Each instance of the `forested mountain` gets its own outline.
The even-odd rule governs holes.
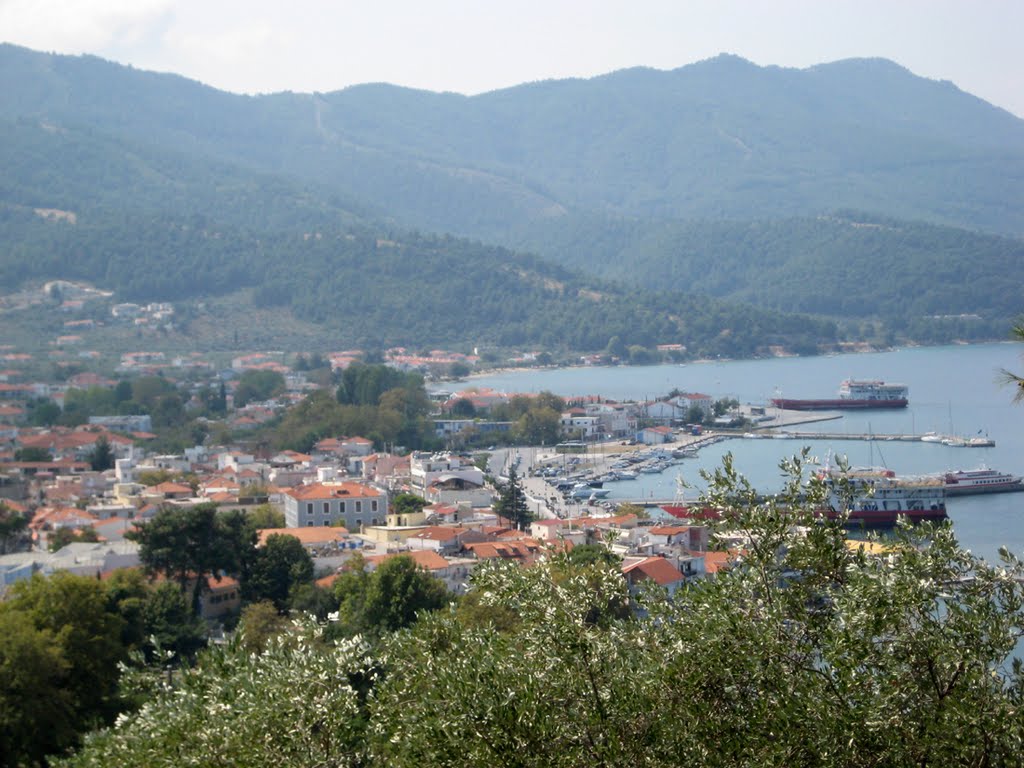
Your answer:
[[[0,49],[0,114],[91,126],[97,130],[328,183],[382,207],[405,223],[478,236],[494,236],[548,216],[578,211],[601,211],[648,218],[760,218],[852,208],[1003,233],[1024,235],[1024,121],[944,83],[922,79],[886,60],[848,60],[801,70],[757,66],[730,55],[669,71],[630,69],[591,79],[533,83],[473,97],[417,91],[386,85],[359,86],[328,94],[281,94],[253,97],[226,94],[176,76],[140,72],[91,57],[52,56],[4,45]]]
[[[935,340],[998,335],[1024,307],[1019,286],[1024,207],[1024,122],[945,83],[927,81],[885,60],[853,60],[799,70],[760,66],[726,55],[668,72],[636,68],[592,79],[534,83],[470,98],[371,84],[325,94],[232,95],[171,75],[142,72],[90,57],[53,56],[0,44],[0,237],[0,276],[10,284],[59,276],[91,278],[129,298],[181,298],[243,286],[255,287],[258,300],[292,306],[300,317],[339,324],[347,338],[418,342],[479,338],[513,344],[550,340],[594,350],[616,336],[627,345],[681,341],[708,350],[745,353],[785,337],[803,349],[815,333],[834,334],[833,324],[781,318],[773,309],[817,313]],[[409,228],[485,239],[631,287],[589,281],[531,258],[445,236],[414,235]],[[964,314],[983,318],[969,327],[934,329],[929,316]],[[43,220],[35,208],[74,212],[76,224]],[[335,297],[357,290],[372,298],[363,312]],[[758,304],[759,310],[729,308],[699,295]],[[983,236],[964,227],[1011,236]]]
[[[841,211],[813,217],[743,221],[707,219],[669,222],[593,220],[572,229],[555,222],[535,235],[563,254],[562,261],[608,279],[644,288],[701,292],[720,298],[764,307],[846,318],[852,322],[882,318],[889,327],[922,341],[933,340],[937,316],[978,315],[965,322],[977,331],[1000,337],[1008,319],[1024,310],[1024,240],[852,211]],[[538,243],[522,242],[521,247],[530,248]]]

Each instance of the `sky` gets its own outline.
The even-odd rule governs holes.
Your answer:
[[[333,91],[359,83],[380,82],[430,90],[474,94],[537,80],[593,76],[633,66],[673,69],[726,51],[760,64],[800,68],[851,57],[886,57],[927,78],[950,81],[966,91],[1024,118],[1024,0],[425,0],[4,0],[0,0],[0,40],[43,51],[92,54],[142,69],[177,73],[223,90],[244,93]]]

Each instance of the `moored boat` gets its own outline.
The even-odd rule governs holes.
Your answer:
[[[866,470],[851,470],[844,474],[824,470],[823,476],[830,485],[828,516],[833,517],[846,512],[848,523],[866,526],[892,526],[901,517],[913,523],[928,521],[941,521],[947,518],[945,499],[945,485],[942,479],[933,477],[897,478],[894,471],[886,469],[870,469]],[[847,485],[844,489],[840,479],[845,477]]]
[[[1024,491],[1024,480],[1020,477],[984,467],[974,470],[959,470],[947,472],[942,476],[947,496],[961,496],[979,494]]]
[[[850,379],[843,381],[839,389],[837,398],[825,399],[811,399],[773,398],[771,402],[773,406],[787,410],[818,410],[896,408],[906,407],[908,403],[908,387],[903,384],[888,384],[880,380],[861,380]]]

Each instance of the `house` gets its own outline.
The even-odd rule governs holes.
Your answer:
[[[707,547],[707,528],[702,526],[664,525],[662,526],[653,526],[646,529],[647,540],[653,545],[670,547],[671,546],[678,546],[697,551],[704,551]]]
[[[342,525],[350,530],[359,531],[365,526],[375,526],[386,520],[388,513],[387,493],[371,485],[349,481],[345,482],[320,482],[291,488],[283,493],[286,524],[288,528]]]
[[[684,419],[691,408],[696,407],[700,409],[703,413],[705,418],[711,415],[713,410],[713,404],[711,396],[700,393],[682,393],[676,399],[682,410]]]
[[[538,558],[542,550],[541,545],[534,539],[521,539],[490,542],[468,543],[464,548],[479,560],[489,560],[493,559],[510,560],[523,564],[530,564]]]
[[[671,442],[673,438],[673,431],[670,427],[664,426],[646,427],[637,433],[637,441],[647,445],[657,445]]]
[[[685,413],[676,402],[669,400],[659,400],[642,404],[642,417],[647,421],[659,425],[665,426],[680,421],[685,415]]]
[[[410,456],[410,479],[415,493],[425,497],[429,487],[443,477],[449,480],[456,478],[471,482],[479,487],[484,485],[484,473],[467,457],[451,452],[436,453],[414,452]]]
[[[429,526],[406,539],[406,544],[412,550],[431,550],[444,554],[452,554],[461,550],[465,544],[482,542],[492,538],[476,529],[458,526]]]
[[[493,494],[490,488],[459,475],[449,474],[442,474],[426,488],[425,497],[431,504],[453,505],[457,506],[461,504],[479,508],[490,507],[493,501]]]
[[[209,621],[223,618],[227,616],[237,614],[241,609],[241,592],[239,582],[232,578],[225,576],[214,576],[207,580],[208,589],[201,594],[199,615],[205,620]]]
[[[653,583],[665,589],[670,598],[686,580],[683,573],[666,558],[656,556],[640,558],[627,558],[623,561],[622,572],[629,586],[631,592],[636,592],[642,589],[648,584]]]
[[[296,538],[312,557],[332,555],[346,549],[356,549],[360,543],[352,537],[344,527],[318,526],[305,527],[281,528],[262,529],[258,531],[258,546],[264,546],[268,538],[273,535],[287,535]]]
[[[145,491],[143,491],[142,496],[148,499],[156,498],[165,500],[180,499],[187,499],[193,496],[193,489],[188,485],[166,481],[150,487]]]
[[[595,415],[588,415],[583,408],[574,408],[561,414],[560,423],[563,433],[575,439],[586,441],[596,439],[601,433],[600,418]]]

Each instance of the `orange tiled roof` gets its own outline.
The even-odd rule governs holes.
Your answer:
[[[341,541],[348,538],[349,534],[348,530],[343,527],[319,526],[306,526],[308,527],[285,528],[274,528],[262,529],[258,531],[259,545],[263,546],[270,535],[284,535],[293,536],[306,546]]]
[[[685,579],[684,575],[666,559],[661,557],[650,557],[628,566],[622,569],[624,574],[640,573],[643,577],[654,581],[662,587]]]
[[[335,498],[351,498],[368,497],[377,498],[384,496],[382,492],[370,486],[353,482],[344,482],[340,483],[316,483],[290,489],[286,494],[298,500],[323,500]]]
[[[379,564],[390,558],[398,556],[405,556],[409,557],[415,561],[417,565],[428,570],[442,570],[448,568],[450,564],[447,559],[432,550],[417,550],[408,552],[368,556],[366,560],[372,563]]]

